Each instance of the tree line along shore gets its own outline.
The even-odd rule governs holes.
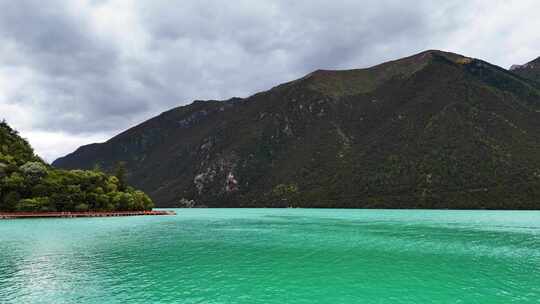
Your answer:
[[[18,132],[10,127],[5,121],[0,121],[0,213],[15,212],[51,213],[60,212],[91,212],[146,211],[151,211],[154,205],[152,200],[145,193],[130,186],[126,182],[126,172],[123,165],[119,164],[113,174],[108,174],[97,168],[93,170],[65,170],[53,168],[36,155],[27,141],[19,136]]]

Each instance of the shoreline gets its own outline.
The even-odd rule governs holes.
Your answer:
[[[90,211],[88,212],[0,212],[0,219],[10,219],[33,218],[69,218],[92,217],[108,217],[131,216],[147,216],[170,215],[176,215],[176,212],[172,211],[104,211]]]

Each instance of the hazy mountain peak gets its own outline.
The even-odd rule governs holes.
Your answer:
[[[540,68],[540,57],[537,58],[527,63],[523,64],[516,64],[511,66],[510,70],[525,69],[531,69]]]
[[[525,78],[540,82],[540,57],[537,58],[527,63],[519,65],[518,64],[510,66],[510,71],[511,71]]]

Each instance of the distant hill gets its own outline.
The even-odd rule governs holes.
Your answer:
[[[84,146],[52,164],[61,168],[91,168],[96,165],[110,171],[119,160],[126,163],[129,181],[148,192],[159,206],[268,207],[459,208],[540,209],[540,85],[521,72],[509,71],[481,60],[441,51],[427,51],[416,55],[364,69],[340,71],[318,70],[299,79],[246,98],[235,98],[224,101],[200,101],[168,111],[120,134],[104,143]]]
[[[525,78],[527,78],[536,81],[540,83],[540,57],[538,57],[538,58],[530,62],[523,65],[516,65],[512,66],[510,70],[515,73]]]
[[[0,211],[24,211],[41,212],[64,211],[101,211],[124,210],[145,210],[152,209],[153,203],[147,195],[128,186],[125,182],[122,172],[122,167],[119,167],[117,176],[110,176],[98,170],[86,171],[80,170],[66,171],[52,168],[35,155],[33,149],[22,137],[3,120],[0,124]]]

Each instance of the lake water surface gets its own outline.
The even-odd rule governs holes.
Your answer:
[[[177,209],[178,216],[13,220],[0,221],[0,303],[299,303],[540,303],[540,212],[496,211],[334,210],[307,209]]]

